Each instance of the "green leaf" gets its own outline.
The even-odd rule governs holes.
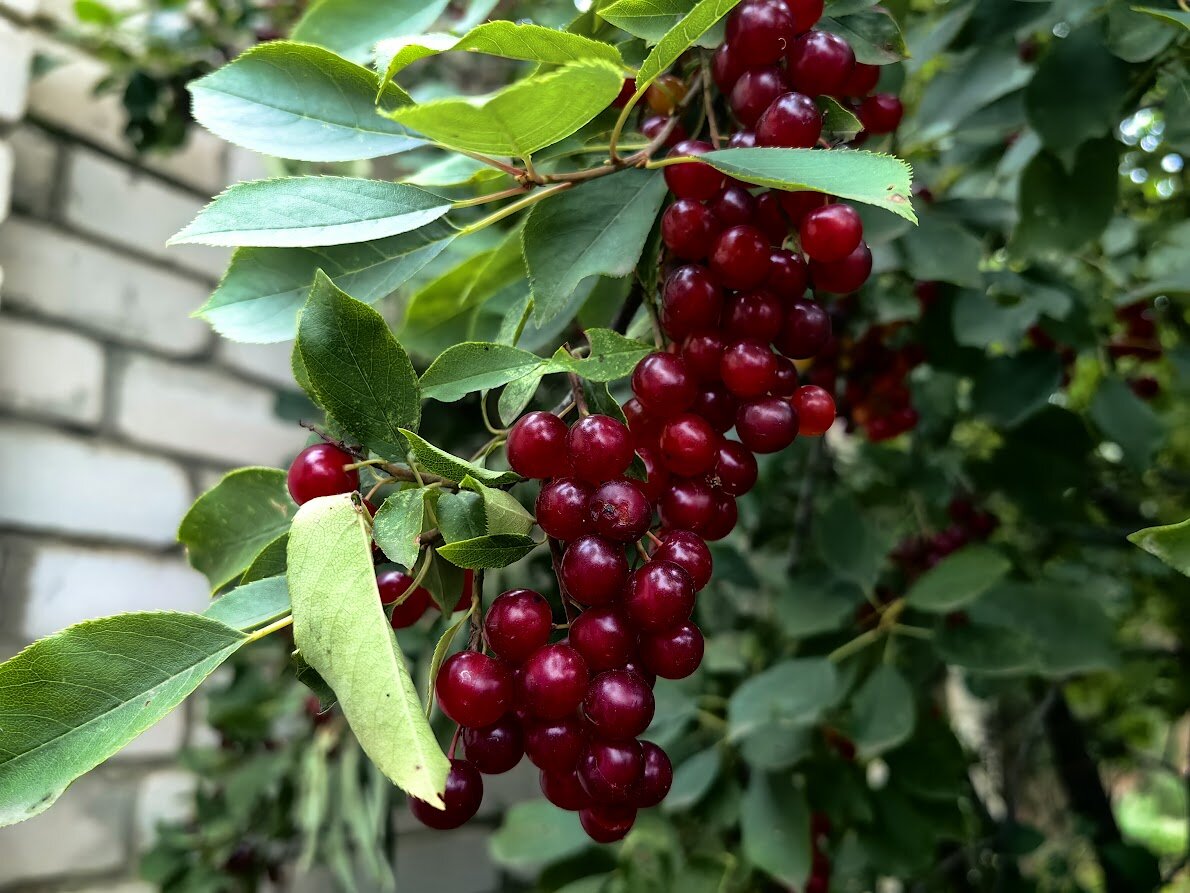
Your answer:
[[[1073,168],[1069,173],[1058,157],[1048,152],[1038,153],[1024,170],[1019,183],[1019,218],[1011,242],[1012,251],[1020,257],[1035,257],[1053,253],[1068,254],[1079,249],[1100,235],[1112,218],[1118,193],[1118,145],[1112,138],[1086,142],[1077,149]]]
[[[487,522],[482,498],[477,492],[461,490],[455,493],[444,493],[434,500],[434,515],[439,529],[446,543],[473,539],[487,534]]]
[[[139,612],[86,621],[36,642],[0,666],[0,723],[4,742],[0,757],[0,828],[33,817],[51,806],[73,780],[103,762],[171,711],[248,638],[242,632],[200,615],[172,612]]]
[[[896,157],[869,152],[843,149],[825,151],[808,149],[749,148],[716,150],[697,157],[723,172],[745,182],[780,190],[796,191],[811,190],[832,194],[838,197],[886,209],[912,222],[917,220],[909,198],[912,172],[907,163]]]
[[[769,775],[754,771],[740,805],[740,825],[743,854],[751,864],[790,890],[803,884],[811,868],[810,814],[804,791],[794,786],[787,775]]]
[[[468,475],[460,483],[460,487],[479,494],[483,504],[485,523],[485,534],[506,534],[521,535],[528,534],[535,522],[533,516],[508,492],[488,487]]]
[[[293,607],[295,643],[311,667],[332,687],[353,733],[371,760],[389,779],[410,794],[430,803],[441,803],[449,764],[426,720],[397,642],[379,599],[371,553],[369,532],[362,512],[348,495],[316,498],[299,508],[290,537],[288,577]]]
[[[630,274],[635,267],[666,193],[664,179],[656,172],[634,168],[588,182],[534,205],[525,223],[523,237],[524,253],[532,288],[534,318],[540,326],[558,315],[582,280],[595,274],[622,277]]]
[[[459,484],[467,475],[480,482],[490,486],[498,486],[517,482],[522,479],[513,471],[493,471],[447,453],[420,437],[412,431],[402,431],[417,462],[428,471]]]
[[[302,161],[330,162],[360,160],[395,154],[423,145],[425,141],[409,135],[405,129],[377,111],[374,100],[380,83],[374,73],[322,48],[283,40],[259,44],[229,63],[190,84],[195,120],[224,140],[266,155]]]
[[[927,82],[913,120],[914,127],[909,136],[915,146],[923,146],[957,130],[968,117],[1029,83],[1034,69],[1019,60],[1014,41],[1006,45],[1001,42],[980,46],[956,61],[946,70],[939,73]],[[929,57],[919,57],[919,61],[929,61]]]
[[[695,0],[617,0],[597,12],[599,17],[621,29],[652,44],[658,43],[695,5]],[[722,40],[722,34],[712,28],[712,32],[699,41],[699,45],[711,47]],[[707,37],[713,36],[714,43],[708,42]]]
[[[1190,518],[1179,523],[1142,529],[1129,535],[1127,540],[1158,558],[1184,575],[1190,576]]]
[[[926,281],[940,281],[978,288],[982,283],[980,268],[983,256],[982,242],[966,228],[937,214],[927,213],[920,218],[918,226],[906,232],[901,242],[906,254],[906,271],[916,279]]]
[[[998,425],[1008,428],[1017,426],[1046,406],[1051,396],[1060,384],[1062,373],[1061,361],[1055,354],[1038,351],[1027,351],[1017,356],[999,356],[985,362],[972,390],[972,405],[975,412],[988,418]]]
[[[349,177],[307,176],[257,180],[233,185],[207,204],[193,221],[169,240],[168,244],[198,244],[222,246],[297,247],[336,245],[368,241],[415,230],[441,217],[450,210],[451,202],[409,185]]]
[[[1104,436],[1118,444],[1123,452],[1124,460],[1128,466],[1138,473],[1148,470],[1153,455],[1163,440],[1164,432],[1162,421],[1147,403],[1136,396],[1121,378],[1111,377],[1102,381],[1091,404],[1090,415]]]
[[[1138,6],[1133,6],[1132,9],[1137,12],[1143,13],[1176,26],[1180,26],[1183,29],[1190,30],[1190,12],[1170,9],[1162,9]]]
[[[912,735],[915,724],[915,705],[912,691],[907,681],[891,664],[880,664],[857,690],[851,700],[852,717],[851,736],[861,756],[871,758],[895,747],[905,741]]]
[[[240,578],[239,582],[240,586],[284,573],[286,569],[286,556],[288,536],[288,531],[270,542],[258,552]]]
[[[213,601],[203,613],[206,617],[220,622],[231,628],[247,632],[279,619],[290,612],[290,602],[288,589],[284,575],[277,575],[241,585]]]
[[[490,837],[490,853],[494,862],[507,869],[524,871],[553,863],[578,853],[591,845],[578,820],[577,813],[560,810],[545,800],[533,800],[514,805],[505,813],[500,828]]]
[[[420,487],[414,487],[390,495],[379,508],[373,520],[373,538],[388,559],[411,569],[419,554],[418,535],[424,530],[425,516],[425,500],[428,491]]]
[[[506,567],[525,557],[540,544],[528,536],[511,534],[493,534],[446,544],[438,547],[437,553],[457,567],[475,569],[489,569]]]
[[[444,402],[453,402],[470,393],[495,388],[528,375],[544,363],[541,357],[515,347],[491,343],[469,342],[450,347],[433,362],[419,380],[423,397]]]
[[[752,732],[777,722],[807,726],[817,722],[824,710],[833,704],[837,695],[838,677],[834,664],[824,658],[800,658],[781,662],[743,682],[730,697],[727,714],[729,740],[738,740]]]
[[[435,555],[431,555],[429,567],[422,585],[429,590],[435,602],[444,616],[450,616],[460,599],[466,578],[464,570]]]
[[[112,27],[118,24],[119,18],[111,8],[97,0],[76,0],[73,4],[73,11],[76,18],[83,23],[105,27]]]
[[[863,129],[858,117],[831,97],[819,96],[816,101],[823,113],[823,124],[822,131],[824,136],[830,139],[846,142],[850,141]]]
[[[1112,5],[1107,12],[1106,44],[1113,54],[1127,62],[1137,63],[1151,60],[1164,50],[1177,36],[1176,29],[1168,27],[1170,23],[1164,19],[1147,15],[1142,10],[1130,9],[1120,5]]]
[[[459,631],[470,619],[474,610],[474,605],[470,605],[448,628],[439,639],[432,653],[428,674],[425,703],[427,717],[429,716],[434,702],[436,680],[441,667],[450,652],[452,644]]]
[[[232,471],[196,500],[180,523],[177,539],[185,546],[189,563],[206,576],[214,592],[237,577],[268,544],[287,531],[297,508],[288,492],[285,472],[278,469],[251,467]]]
[[[719,774],[721,766],[721,760],[718,748],[713,746],[692,756],[679,765],[674,771],[672,786],[662,806],[662,810],[669,814],[685,812],[695,805],[704,797]]]
[[[398,459],[406,454],[403,428],[416,428],[420,421],[420,400],[416,374],[407,355],[393,336],[385,321],[375,310],[343,293],[320,271],[300,318],[296,347],[306,371],[314,399],[352,436],[384,458]]]
[[[383,0],[318,0],[305,13],[293,28],[291,38],[326,47],[345,57],[361,62],[368,61],[378,40],[406,34],[419,34],[432,26],[448,5],[448,0]]]
[[[946,613],[971,603],[1005,576],[1011,568],[1011,563],[995,548],[975,543],[948,556],[914,582],[904,597],[906,604],[916,609],[939,613]]]
[[[1030,638],[1006,627],[972,624],[953,627],[944,624],[938,629],[932,641],[939,655],[946,662],[979,673],[991,675],[1018,675],[1029,672],[1036,664],[1036,656]]]
[[[589,355],[577,359],[563,349],[558,349],[551,361],[551,367],[546,371],[570,371],[589,381],[598,382],[607,382],[630,376],[641,359],[656,351],[655,346],[638,340],[627,338],[609,329],[593,328],[585,331],[590,347]]]
[[[450,148],[499,156],[525,157],[574,133],[606,108],[618,94],[623,84],[623,76],[619,67],[603,60],[590,59],[565,66],[553,72],[520,81],[485,98],[447,98],[395,109],[388,113],[394,120]]]
[[[498,411],[501,422],[507,426],[513,424],[534,397],[540,385],[541,380],[545,373],[543,364],[520,378],[511,382],[502,390],[498,402]]]
[[[823,561],[841,578],[851,582],[869,591],[875,584],[891,543],[890,531],[879,529],[859,509],[853,500],[845,496],[840,496],[832,501],[813,527],[813,537]]]
[[[695,6],[660,39],[641,65],[636,78],[636,95],[641,97],[648,85],[667,70],[713,26],[737,5],[741,0],[700,0]]]
[[[856,60],[861,63],[877,65],[892,64],[908,57],[909,53],[904,37],[896,20],[886,9],[868,9],[838,18],[822,18],[816,27],[840,35],[846,39],[855,53]]]
[[[308,294],[317,270],[322,269],[339,289],[370,305],[391,294],[447,248],[457,232],[444,221],[437,221],[407,233],[362,243],[316,248],[237,248],[218,288],[194,315],[206,320],[221,335],[237,342],[268,343],[287,340],[295,337],[297,315]]]
[[[831,581],[815,578],[793,578],[780,588],[778,596],[774,601],[777,619],[785,633],[794,638],[801,638],[835,630],[852,617],[856,608],[864,599],[863,590],[853,583],[842,580]]]

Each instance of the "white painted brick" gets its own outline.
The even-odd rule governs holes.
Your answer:
[[[150,347],[168,354],[184,356],[202,352],[213,336],[205,323],[188,315],[205,301],[209,287],[187,276],[175,274],[94,244],[45,224],[17,215],[0,226],[0,265],[5,271],[4,297],[18,306],[52,318],[66,320],[125,344]]]
[[[62,889],[58,893],[156,893],[159,888],[146,882],[138,881],[128,881],[124,882],[95,882],[79,887],[71,887]]]
[[[13,527],[116,539],[162,547],[173,543],[178,523],[188,507],[192,496],[187,476],[173,462],[85,437],[66,434],[52,429],[14,420],[2,420],[0,430],[0,524]],[[69,481],[69,500],[58,495],[65,480]]]
[[[230,249],[199,246],[166,247],[167,240],[192,220],[205,203],[203,199],[127,165],[79,147],[72,147],[67,158],[67,194],[63,209],[64,218],[72,225],[105,240],[113,241],[156,258],[175,263],[215,281],[221,276],[230,257]]]
[[[277,387],[296,390],[297,386],[294,381],[291,364],[292,341],[268,344],[240,343],[221,338],[218,342],[217,355],[221,362],[232,369]]]
[[[297,425],[279,420],[273,412],[275,393],[270,389],[245,383],[228,374],[142,356],[132,357],[119,376],[116,425],[120,431],[137,442],[219,462],[278,465],[288,460],[303,446],[307,433]]]
[[[449,833],[426,831],[415,834],[403,834],[399,837],[396,850],[396,885],[398,890],[422,890],[431,889],[461,893],[487,893],[500,887],[500,874],[488,855],[487,832],[476,828],[462,828]]]
[[[0,122],[17,122],[24,116],[29,88],[30,70],[33,54],[33,44],[29,32],[19,29],[4,19],[0,19]]]
[[[135,822],[135,846],[140,853],[151,847],[154,841],[158,824],[186,821],[193,813],[193,796],[198,780],[193,774],[175,769],[164,769],[147,774],[142,780],[137,798]]]
[[[0,223],[7,218],[10,210],[12,199],[15,161],[14,150],[10,142],[0,140]]]
[[[42,216],[48,216],[51,209],[53,192],[57,177],[58,144],[42,130],[29,125],[24,125],[11,132],[10,142],[14,155],[14,164],[12,190],[12,202],[15,209]]]
[[[205,580],[179,557],[157,557],[126,550],[83,547],[51,544],[34,547],[24,568],[24,581],[7,579],[5,584],[25,587],[26,599],[22,634],[30,640],[43,637],[82,620],[129,611],[161,610],[202,611],[209,602],[209,591]]]
[[[91,425],[97,423],[101,416],[104,367],[104,354],[98,343],[82,336],[40,324],[0,316],[0,406],[19,412]]]
[[[0,886],[13,883],[13,889],[21,889],[20,883],[78,872],[100,872],[117,868],[124,860],[125,844],[131,813],[133,792],[130,787],[113,782],[101,772],[93,772],[78,779],[48,810],[22,823],[5,828],[0,836]]]

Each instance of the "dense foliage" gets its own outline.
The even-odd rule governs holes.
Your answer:
[[[167,830],[145,867],[166,889],[250,889],[298,861],[327,863],[343,885],[390,876],[389,779],[411,795],[424,823],[455,825],[477,811],[481,777],[530,744],[544,720],[588,740],[573,789],[555,768],[542,783],[548,800],[583,807],[582,819],[543,800],[513,807],[492,842],[499,863],[538,870],[538,890],[868,890],[884,877],[920,890],[1145,890],[1186,883],[1187,527],[1190,257],[1181,155],[1189,148],[1188,12],[1069,2],[828,2],[809,46],[765,58],[764,34],[808,5],[771,0],[620,0],[591,7],[562,31],[505,22],[412,37],[405,12],[347,0],[320,0],[295,27],[300,42],[266,42],[190,86],[196,120],[233,143],[300,163],[345,164],[402,153],[405,180],[296,176],[237,185],[218,197],[175,240],[237,246],[228,274],[200,313],[225,337],[258,343],[295,338],[294,369],[315,434],[293,468],[234,471],[193,506],[179,536],[218,596],[206,614],[125,614],[72,627],[0,667],[0,725],[9,722],[0,775],[0,824],[40,812],[71,782],[169,710],[233,653],[235,676],[209,702],[223,749],[191,757],[207,777],[196,824]],[[568,645],[544,643],[581,602],[594,617],[605,599],[629,617],[638,649],[586,688],[591,639],[570,626]],[[508,86],[478,101],[435,95],[414,66],[462,50],[508,59]],[[730,428],[758,460],[755,487],[731,484],[720,435]],[[777,66],[729,65],[750,8],[769,16],[747,57]],[[664,527],[698,532],[685,552],[646,533],[657,502]],[[607,540],[634,543],[629,587]],[[840,419],[820,438],[824,411],[818,388],[833,396]],[[688,297],[736,288],[725,310]],[[599,485],[593,519],[567,507]],[[77,673],[91,677],[91,694],[63,696]],[[659,809],[650,806],[671,762],[673,784]],[[730,355],[704,376],[699,356]],[[785,101],[789,87],[822,96]],[[706,538],[714,572],[701,578]]]

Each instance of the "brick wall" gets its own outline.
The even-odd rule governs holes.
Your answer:
[[[231,179],[260,175],[263,165],[197,129],[184,151],[137,161],[122,138],[123,114],[116,96],[95,97],[90,89],[105,73],[102,65],[52,38],[54,21],[67,14],[71,3],[55,0],[0,0],[0,658],[75,621],[120,611],[155,608],[202,609],[207,599],[205,581],[189,568],[173,540],[177,523],[193,498],[227,468],[245,464],[279,465],[300,448],[305,432],[273,414],[278,388],[292,387],[288,366],[289,345],[221,344],[205,324],[188,316],[205,299],[226,264],[225,250],[199,247],[167,249],[164,242]],[[175,767],[177,751],[201,733],[196,712],[188,705],[75,785],[44,815],[0,832],[0,891],[144,893],[134,869],[158,819],[177,817],[186,807],[193,780]],[[471,857],[458,861],[442,848],[462,843],[404,825],[398,870],[403,889],[425,889],[428,877],[445,893],[483,893],[499,886],[497,874],[483,856],[482,831],[468,831]],[[529,772],[494,784],[491,806],[521,797],[535,785]],[[28,70],[36,53],[57,63],[44,76],[31,80]],[[312,891],[330,888],[316,875],[298,886]]]

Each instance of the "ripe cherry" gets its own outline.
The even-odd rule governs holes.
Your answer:
[[[668,470],[674,474],[685,476],[696,476],[709,471],[714,464],[719,438],[712,426],[701,416],[691,413],[685,413],[669,420],[662,428],[660,443],[662,460]]]
[[[744,0],[729,16],[726,29],[726,43],[739,58],[747,60],[750,66],[769,65],[778,62],[787,50],[795,35],[793,18],[788,8],[782,0]]]
[[[794,362],[783,356],[778,356],[777,361],[777,372],[770,393],[775,396],[790,397],[795,393],[799,384],[799,378]]]
[[[824,434],[833,424],[836,414],[835,403],[830,393],[823,388],[813,385],[806,385],[799,388],[793,397],[793,404],[797,412],[799,421],[799,433],[808,436],[818,436]]]
[[[645,470],[646,480],[636,482],[651,504],[656,504],[668,485],[669,473],[662,462],[659,453],[659,449],[652,446],[640,446],[637,451]]]
[[[640,744],[634,740],[611,742],[593,740],[588,743],[579,758],[577,773],[581,785],[597,804],[627,803],[631,801],[633,792],[643,775],[644,759]]]
[[[391,624],[394,629],[402,629],[410,626],[422,617],[432,602],[431,594],[423,587],[419,586],[394,608],[391,617]],[[414,581],[409,575],[392,567],[377,574],[377,585],[382,605],[391,605],[398,601],[409,589]]]
[[[785,92],[773,100],[756,122],[756,139],[759,146],[793,148],[812,148],[817,144],[822,128],[822,112],[811,98],[800,92]]]
[[[785,217],[776,194],[771,191],[765,191],[756,198],[756,212],[752,222],[766,237],[772,246],[780,246],[789,233],[789,224]]]
[[[795,228],[799,226],[802,219],[809,211],[829,203],[829,197],[823,193],[811,191],[778,192],[778,200],[791,223]]]
[[[661,316],[662,327],[670,337],[679,340],[694,332],[717,328],[719,323],[724,301],[722,290],[704,266],[687,265],[679,268],[669,275],[665,283]]]
[[[886,93],[880,93],[868,97],[862,100],[857,110],[857,114],[866,131],[873,134],[880,134],[891,133],[899,126],[903,113],[903,106],[901,102],[894,94]]]
[[[462,737],[468,760],[483,774],[499,774],[509,771],[517,765],[524,753],[521,725],[514,717],[504,717],[493,725],[481,728],[465,728]]]
[[[557,478],[543,484],[536,501],[536,519],[538,524],[548,536],[565,541],[574,540],[586,533],[590,526],[588,507],[593,490],[588,484],[573,478]]]
[[[696,592],[702,589],[710,580],[713,562],[711,553],[704,540],[696,534],[683,530],[672,530],[663,536],[660,544],[651,556],[653,560],[670,562],[683,569],[689,577]]]
[[[714,510],[715,502],[713,494],[709,486],[704,481],[693,479],[676,479],[671,482],[659,505],[660,516],[665,526],[671,529],[684,529],[696,532],[708,521]]]
[[[709,208],[717,219],[726,227],[751,223],[756,209],[756,200],[748,191],[741,186],[733,184],[729,184],[713,199],[709,203]]]
[[[634,657],[623,665],[622,669],[632,672],[641,677],[651,687],[655,686],[657,676],[642,665],[638,655],[634,655]]]
[[[524,662],[519,678],[519,701],[535,716],[546,719],[562,719],[576,710],[585,694],[589,677],[588,669],[581,655],[571,646],[561,643],[540,647]]]
[[[494,659],[475,651],[455,653],[442,664],[435,685],[439,706],[450,719],[465,727],[478,728],[493,724],[503,716],[511,705],[513,694],[512,676],[505,665]]]
[[[652,518],[652,505],[636,482],[626,479],[617,479],[606,483],[597,488],[588,504],[588,511],[595,533],[614,542],[626,543],[639,539],[649,528]]]
[[[701,533],[709,541],[716,541],[722,539],[731,533],[738,521],[738,509],[734,498],[724,493],[720,492],[715,494],[715,507],[710,519],[703,527]]]
[[[776,358],[770,349],[764,345],[753,341],[738,341],[728,346],[723,355],[720,370],[723,383],[731,393],[742,398],[751,398],[767,393],[774,381],[777,370]]]
[[[670,122],[670,116],[662,115],[654,115],[645,119],[641,125],[641,133],[650,141],[657,139]],[[679,142],[688,139],[688,134],[683,124],[679,121],[674,123],[663,143],[664,146],[671,147]]]
[[[689,618],[695,602],[695,590],[690,576],[678,565],[665,560],[653,559],[635,571],[623,599],[623,608],[629,620],[642,630],[654,631],[669,628]]]
[[[874,90],[880,78],[880,66],[856,62],[851,72],[839,93],[844,96],[855,97],[864,97]]]
[[[614,608],[600,607],[586,610],[572,621],[569,632],[569,642],[584,658],[590,671],[597,673],[621,667],[632,657],[635,647],[636,636],[623,614]]]
[[[636,84],[635,79],[625,79],[617,96],[612,102],[612,106],[618,108],[624,108],[632,98],[636,91]]]
[[[569,461],[566,449],[567,425],[561,418],[549,412],[535,411],[520,418],[510,430],[507,443],[507,451],[509,463],[513,470],[525,477],[538,479],[566,475],[569,470]]]
[[[812,357],[822,349],[831,336],[831,323],[829,315],[821,305],[805,300],[797,300],[790,305],[787,311],[782,331],[775,343],[784,355],[793,359],[804,359]]]
[[[754,128],[762,115],[779,96],[788,92],[789,88],[783,69],[773,66],[754,68],[747,70],[738,78],[731,91],[730,104],[736,117],[745,128]],[[758,144],[762,144],[757,137]]]
[[[662,239],[673,254],[687,260],[702,260],[708,256],[723,225],[715,213],[703,203],[689,199],[678,199],[669,206],[662,216],[661,225]]]
[[[634,454],[632,439],[627,427],[620,421],[605,415],[593,414],[580,419],[570,428],[567,443],[575,476],[595,484],[622,475],[631,462]]]
[[[821,18],[825,5],[824,0],[786,0],[794,21],[795,33],[801,34],[814,26]]]
[[[703,636],[697,626],[691,622],[687,622],[660,632],[642,635],[639,646],[639,651],[644,665],[658,676],[667,679],[679,679],[687,677],[695,671],[701,662],[704,650]]]
[[[720,92],[725,95],[729,94],[733,86],[745,70],[745,66],[727,43],[722,43],[712,56],[712,77]]]
[[[641,781],[637,793],[635,805],[639,808],[649,808],[660,804],[668,793],[672,785],[673,777],[673,769],[672,764],[664,750],[652,742],[642,740],[641,745],[644,758],[644,768]]]
[[[722,491],[732,496],[742,496],[754,487],[758,477],[758,467],[754,455],[739,442],[725,439],[720,443],[713,475]]]
[[[586,809],[592,804],[592,799],[582,785],[575,770],[566,771],[542,771],[540,778],[540,786],[543,794],[550,803],[564,810],[575,811]]]
[[[636,674],[622,669],[614,669],[599,674],[592,680],[583,703],[583,713],[600,738],[607,740],[620,740],[633,738],[643,732],[652,720],[655,708],[654,696],[648,684]]]
[[[856,248],[841,260],[826,263],[811,260],[809,267],[811,280],[816,290],[840,294],[850,293],[861,287],[868,278],[872,269],[872,255],[866,243],[861,240]]]
[[[743,445],[755,453],[767,453],[778,452],[791,444],[798,433],[798,414],[787,401],[778,397],[766,397],[742,405],[737,416],[736,431]]]
[[[605,605],[617,598],[628,579],[628,563],[622,547],[598,536],[588,535],[573,541],[566,548],[560,567],[561,581],[568,595],[576,601],[585,605]]]
[[[788,77],[794,89],[810,96],[833,96],[842,94],[856,62],[854,53],[850,45],[844,38],[826,31],[815,30],[803,35],[794,41],[788,55]]]
[[[716,279],[724,286],[735,289],[749,289],[758,286],[768,276],[770,247],[767,239],[761,231],[751,225],[743,225],[725,229],[717,238],[710,256],[709,265]]]
[[[307,447],[299,453],[288,469],[287,478],[288,489],[294,501],[300,505],[318,497],[346,493],[359,489],[359,470],[346,471],[344,467],[357,461],[354,456],[329,443],[319,443]]]
[[[631,380],[633,392],[650,414],[660,420],[680,414],[692,404],[696,394],[695,383],[681,357],[671,353],[655,352],[643,358],[634,369]]]
[[[755,135],[753,131],[749,130],[741,130],[736,132],[729,138],[728,145],[729,148],[754,148],[756,145]]]
[[[695,333],[686,338],[681,349],[681,354],[686,370],[695,381],[705,384],[718,381],[721,358],[725,345],[724,339],[716,332],[707,332]]]
[[[597,843],[608,844],[623,839],[631,829],[634,823],[637,811],[636,807],[623,805],[601,805],[584,809],[579,812],[580,824],[589,837]]]
[[[766,343],[771,342],[777,335],[782,327],[783,315],[781,303],[773,293],[763,289],[757,289],[738,293],[727,304],[724,322],[727,334],[730,338],[738,340],[742,339]]]
[[[699,200],[706,200],[714,197],[723,186],[724,175],[706,163],[698,162],[672,164],[664,168],[664,179],[670,191],[680,198]],[[685,140],[675,145],[669,153],[670,157],[701,155],[714,149],[710,143],[696,140]]]
[[[547,642],[552,631],[552,611],[546,599],[536,592],[528,589],[517,589],[504,592],[493,601],[486,614],[484,628],[488,645],[497,656],[511,664],[518,665]]]
[[[863,227],[859,215],[852,206],[841,203],[836,203],[812,210],[801,221],[799,232],[802,250],[814,261],[827,262],[839,261],[851,254],[858,246],[863,236]]]
[[[736,413],[738,409],[738,400],[719,382],[706,388],[699,392],[691,411],[704,418],[717,433],[723,434],[734,426]]]
[[[531,762],[540,769],[547,771],[572,773],[586,740],[580,720],[574,715],[555,720],[528,720],[523,727],[525,752]]]
[[[483,795],[483,780],[477,768],[468,760],[452,759],[444,796],[444,808],[440,809],[415,797],[409,797],[409,808],[414,817],[428,827],[438,830],[449,830],[460,827],[477,814]]]

